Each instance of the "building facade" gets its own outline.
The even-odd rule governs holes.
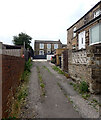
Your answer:
[[[58,41],[54,41],[50,40],[52,41],[49,41],[45,40],[47,41],[43,40],[35,40],[34,47],[34,51],[35,49],[34,54],[35,56],[40,55],[42,55],[53,54],[56,49],[61,48],[62,48],[62,44],[60,40]]]
[[[67,40],[68,58],[68,72],[70,76],[78,82],[79,81],[85,81],[87,82],[89,86],[89,90],[93,93],[93,92],[98,93],[100,92],[101,94],[101,1],[100,1],[91,9],[81,18],[69,28],[67,30]]]
[[[100,33],[101,27],[101,1],[99,2],[91,9],[80,19],[69,28],[67,30],[67,47],[70,49],[77,49],[75,50],[80,49],[78,50],[82,49],[86,49],[87,47],[87,46],[101,43],[101,37]]]

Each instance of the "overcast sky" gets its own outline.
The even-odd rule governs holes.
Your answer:
[[[66,29],[69,27],[85,14],[88,10],[92,8],[96,3],[100,1],[101,0],[0,0],[0,41],[7,44],[12,44],[12,42],[13,36],[17,35],[22,32],[26,33],[27,34],[33,38],[32,42],[32,46],[34,44],[34,40],[56,40],[60,39],[62,43],[67,43],[67,36]]]

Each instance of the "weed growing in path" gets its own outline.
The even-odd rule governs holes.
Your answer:
[[[50,73],[52,72],[45,66],[42,67],[45,69]]]
[[[40,84],[40,85],[42,92],[42,96],[45,96],[45,85],[43,81],[42,76],[40,73],[40,70],[38,66],[37,67],[38,76]]]
[[[60,74],[64,74],[65,73],[56,66],[51,67],[54,68],[52,69],[56,71]]]

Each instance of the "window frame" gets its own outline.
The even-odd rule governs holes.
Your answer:
[[[76,37],[76,33],[74,31],[76,31],[76,26],[73,28],[73,38]]]
[[[44,50],[39,50],[39,55],[44,55]],[[43,54],[40,54],[40,51],[43,51]]]
[[[58,47],[58,44],[54,44],[54,49],[58,49],[59,45]],[[55,45],[57,45],[57,48],[55,48]]]
[[[44,49],[44,43],[40,43],[40,49]],[[43,48],[42,46],[43,44]]]
[[[96,9],[98,10],[94,11],[93,15],[95,19],[97,17],[101,14],[101,9]],[[99,12],[97,16],[95,13]]]
[[[93,45],[101,43],[101,41],[93,43],[90,42],[92,41],[91,38],[92,38],[91,35],[91,29],[97,26],[98,25],[99,25],[99,32],[100,31],[101,28],[101,23],[99,23],[93,26],[89,29],[89,45]],[[100,33],[100,32],[99,33],[98,37],[99,35],[99,41],[101,39],[100,36],[101,38]]]
[[[47,45],[47,49],[52,49],[51,48],[51,44],[48,44]],[[50,48],[48,46],[49,45],[50,45]]]

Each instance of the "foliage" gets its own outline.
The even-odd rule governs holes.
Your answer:
[[[42,95],[43,96],[45,96],[46,92],[45,90],[45,86],[44,82],[42,78],[42,75],[41,75],[39,67],[37,66],[38,77],[39,79],[41,89]]]
[[[11,110],[12,108],[12,110],[10,114],[11,118],[12,118],[16,117],[17,119],[20,113],[20,110],[22,106],[25,102],[25,99],[28,94],[28,85],[27,84],[29,80],[30,71],[32,64],[31,65],[31,60],[30,59],[26,62],[25,67],[25,69],[21,77],[21,82],[17,90],[17,92],[14,97],[15,97],[14,101],[13,102]]]
[[[31,66],[32,66],[31,61],[31,59],[29,59],[25,64],[25,69],[23,70],[30,72]]]
[[[52,72],[45,66],[42,67],[45,69],[50,73]]]
[[[84,94],[83,93],[82,97],[87,100],[90,96],[90,94],[86,94],[88,93]]]
[[[89,91],[88,88],[88,84],[84,81],[82,81],[79,86],[80,91],[81,93],[85,93]]]
[[[54,67],[52,68],[60,74],[64,74],[65,73],[56,66],[52,66]]]
[[[31,48],[30,44],[32,39],[30,36],[25,33],[22,33],[22,32],[17,35],[19,36],[13,36],[13,40],[12,40],[15,45],[24,45],[24,41],[25,43],[25,48],[28,49],[26,48]]]

